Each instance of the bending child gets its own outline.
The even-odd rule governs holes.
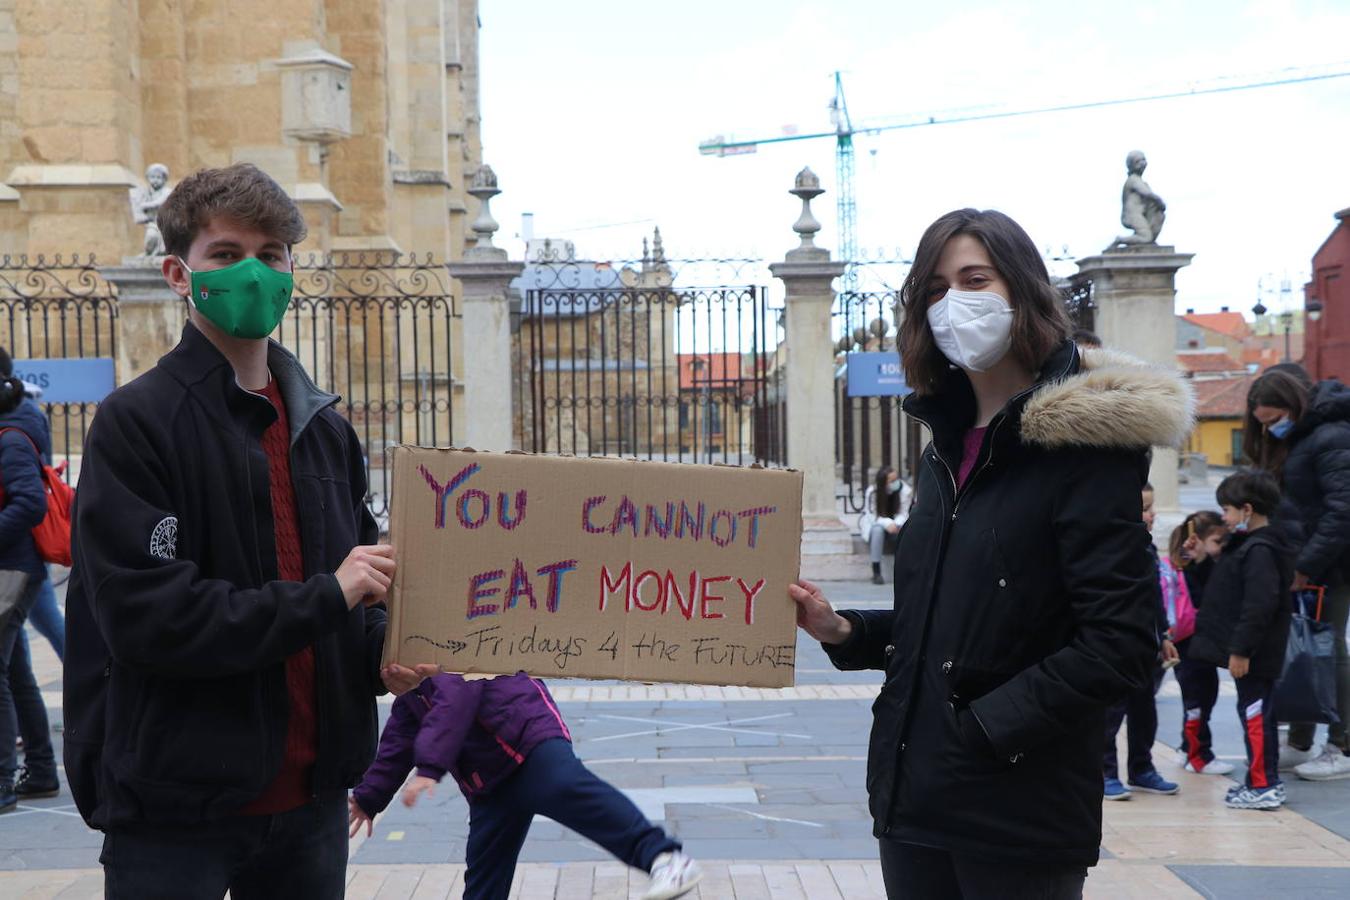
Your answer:
[[[543,815],[587,837],[630,866],[649,872],[651,879],[643,900],[669,900],[690,892],[702,876],[698,865],[683,852],[681,844],[648,821],[626,796],[588,770],[573,753],[569,731],[543,682],[522,674],[471,680],[450,673],[433,676],[398,698],[380,740],[379,753],[348,801],[352,836],[364,825],[370,835],[373,820],[389,803],[412,769],[418,770],[403,791],[403,803],[411,808],[423,792],[430,794],[443,775],[452,774],[470,805],[470,827],[466,851],[465,900],[505,900],[509,894],[517,860],[535,814]]]

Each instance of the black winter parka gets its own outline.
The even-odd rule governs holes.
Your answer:
[[[934,438],[921,460],[916,505],[897,548],[893,611],[843,611],[855,626],[847,643],[824,647],[839,668],[883,668],[886,678],[874,708],[867,781],[876,835],[1011,862],[1091,866],[1099,858],[1102,794],[1101,754],[1105,709],[1132,688],[1148,684],[1159,650],[1154,624],[1158,579],[1140,506],[1149,445],[1178,443],[1189,428],[1191,395],[1178,378],[1123,357],[1090,350],[1083,359],[1068,341],[1049,358],[1035,386],[1009,403],[987,429],[974,472],[960,491],[955,482],[963,436],[975,419],[974,398],[966,375],[954,369],[940,393],[906,399],[905,410],[928,425]]]
[[[1232,654],[1250,659],[1249,673],[1262,678],[1277,679],[1282,671],[1291,618],[1289,587],[1293,578],[1292,553],[1279,529],[1264,527],[1252,533],[1235,533],[1230,536],[1204,589],[1204,598],[1198,612],[1195,635],[1189,640],[1188,657],[1226,669]]]
[[[1350,579],[1350,388],[1337,380],[1319,382],[1312,391],[1307,408],[1288,438],[1291,445],[1283,467],[1282,486],[1301,524],[1304,541],[1295,561],[1295,569],[1322,583],[1337,575]]]
[[[227,359],[191,324],[179,344],[150,371],[103,400],[89,431],[74,511],[74,562],[67,605],[64,759],[72,793],[85,822],[100,829],[139,824],[192,824],[226,817],[262,793],[282,764],[288,717],[285,660],[308,645],[314,647],[318,746],[311,787],[315,794],[353,786],[374,756],[380,655],[386,620],[384,607],[348,609],[334,572],[355,545],[374,542],[378,531],[364,500],[366,484],[361,447],[350,424],[331,408],[338,398],[318,390],[295,358],[273,343],[267,360],[287,408],[290,431],[290,462],[306,580],[279,581],[268,462],[260,437],[277,415],[268,399],[242,390]]]

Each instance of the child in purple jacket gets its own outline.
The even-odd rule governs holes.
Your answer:
[[[690,892],[701,877],[699,866],[682,851],[681,844],[650,823],[627,797],[585,768],[572,750],[570,733],[544,684],[524,674],[471,680],[450,673],[434,676],[397,698],[380,741],[378,755],[349,799],[352,836],[364,825],[370,835],[373,818],[384,810],[414,767],[417,773],[403,790],[403,803],[410,808],[423,792],[430,793],[447,771],[454,777],[470,806],[470,830],[466,849],[465,900],[505,900],[509,894],[516,862],[534,815],[544,815],[594,841],[622,861],[652,875],[644,900],[670,900]]]

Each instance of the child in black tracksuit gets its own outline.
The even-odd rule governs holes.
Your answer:
[[[1278,773],[1278,725],[1271,704],[1274,684],[1282,669],[1290,620],[1289,589],[1294,576],[1293,554],[1277,530],[1268,527],[1268,517],[1279,503],[1279,487],[1268,473],[1252,471],[1229,476],[1218,486],[1217,498],[1232,533],[1206,586],[1189,655],[1199,660],[1228,668],[1237,685],[1237,708],[1244,730],[1248,764],[1244,782],[1230,790],[1225,802],[1232,809],[1274,809],[1284,804],[1285,792]]]

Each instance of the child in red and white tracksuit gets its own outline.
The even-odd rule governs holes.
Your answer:
[[[1294,577],[1293,554],[1278,531],[1268,526],[1268,517],[1279,503],[1279,488],[1272,475],[1253,470],[1229,476],[1220,484],[1216,494],[1231,534],[1206,587],[1190,651],[1195,659],[1228,668],[1236,683],[1238,715],[1243,727],[1248,760],[1244,782],[1230,790],[1225,802],[1232,809],[1274,809],[1284,804],[1285,792],[1278,773],[1278,728],[1272,704],[1273,687],[1282,670],[1291,614],[1289,588]]]

